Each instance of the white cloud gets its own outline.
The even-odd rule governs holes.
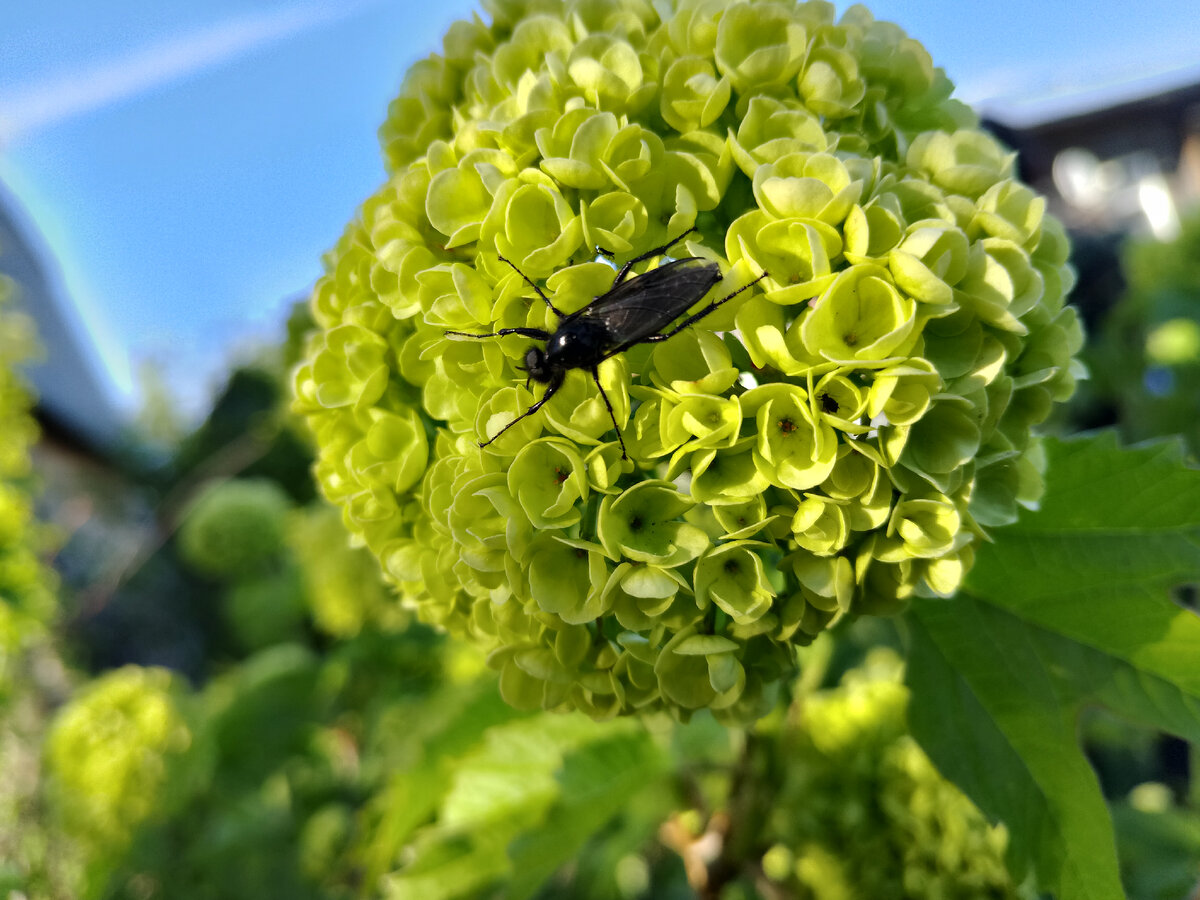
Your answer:
[[[240,16],[129,52],[116,58],[82,65],[52,77],[9,89],[0,99],[0,144],[11,144],[47,128],[172,83],[315,28],[348,18],[377,4],[378,0],[362,0],[352,3],[308,5]]]

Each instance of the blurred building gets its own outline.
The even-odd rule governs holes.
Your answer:
[[[1076,98],[1072,109],[1064,110],[1062,103],[1041,109],[1002,104],[990,110],[986,123],[999,137],[1019,152],[1022,178],[1050,199],[1051,210],[1076,234],[1149,234],[1166,241],[1178,234],[1180,215],[1200,206],[1200,81],[1177,86],[1138,94],[1135,86],[1118,102],[1100,95]]]
[[[37,360],[22,368],[37,393],[37,415],[47,433],[94,451],[113,447],[122,435],[130,416],[127,393],[121,389],[105,358],[123,358],[118,349],[104,343],[99,328],[89,324],[77,302],[66,293],[57,264],[13,195],[0,183],[0,272],[14,282],[16,306],[34,318],[42,350]]]
[[[1089,333],[1097,333],[1110,312],[1127,292],[1122,256],[1129,237],[1151,237],[1168,242],[1179,234],[1181,217],[1200,210],[1200,71],[1169,84],[1142,82],[1076,94],[984,104],[984,125],[1018,153],[1019,177],[1047,197],[1049,210],[1063,222],[1072,236],[1072,263],[1078,276],[1071,300],[1080,309]],[[1088,427],[1107,424],[1106,420],[1095,420]]]

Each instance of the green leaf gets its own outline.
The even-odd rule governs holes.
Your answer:
[[[464,685],[449,686],[421,706],[420,721],[408,729],[406,736],[414,748],[415,764],[395,770],[376,799],[371,802],[369,811],[378,814],[362,852],[366,883],[375,883],[387,872],[402,849],[411,842],[415,831],[435,814],[451,786],[454,773],[449,761],[463,755],[480,742],[488,729],[516,718],[519,714],[502,701],[491,679],[481,679]]]
[[[907,678],[914,695],[909,718],[914,734],[942,771],[966,791],[985,812],[1006,822],[1013,836],[1011,861],[1018,879],[1032,865],[1042,887],[1063,900],[1122,897],[1111,821],[1095,776],[1079,748],[1076,721],[1082,706],[1097,703],[1140,724],[1200,741],[1200,616],[1171,602],[1168,589],[1200,576],[1200,471],[1184,466],[1178,444],[1161,444],[1122,451],[1108,434],[1064,442],[1047,441],[1048,489],[1041,509],[996,534],[996,542],[981,549],[965,593],[950,601],[915,601],[911,616],[912,649]]]
[[[590,743],[567,755],[557,776],[561,795],[539,827],[523,834],[508,848],[514,874],[505,897],[511,900],[530,897],[560,866],[575,857],[586,841],[629,805],[630,800],[658,780],[667,769],[666,756],[643,729],[628,728]]]
[[[504,897],[527,897],[627,803],[631,793],[645,787],[666,768],[661,752],[638,723],[628,720],[596,723],[581,715],[542,714],[532,717],[498,722],[450,741],[435,739],[437,752],[412,777],[429,777],[435,789],[403,779],[404,792],[394,792],[393,800],[420,803],[419,816],[398,816],[392,832],[403,841],[403,854],[394,847],[389,860],[404,856],[405,864],[378,880],[384,895],[392,900],[451,900],[489,895],[485,892],[505,884]],[[420,820],[433,818],[421,828],[413,828]]]
[[[1111,824],[1095,776],[1077,745],[1072,708],[1057,695],[1049,661],[1038,654],[1023,622],[970,597],[961,596],[949,602],[928,600],[913,603],[913,640],[907,678],[914,695],[908,718],[914,734],[944,775],[960,786],[985,813],[1008,824],[1012,838],[1010,864],[1018,881],[1032,865],[1040,882],[1062,900],[1121,896]]]

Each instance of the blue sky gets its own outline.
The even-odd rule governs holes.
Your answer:
[[[469,1],[347,0],[343,2],[215,0],[200,4],[177,0],[43,0],[8,4],[0,34],[0,172],[61,269],[63,283],[104,348],[115,386],[129,392],[132,370],[146,359],[161,365],[187,408],[199,410],[238,347],[279,335],[279,323],[291,299],[305,292],[320,272],[320,256],[336,239],[357,206],[383,179],[375,132],[408,64],[438,49],[445,26],[476,7]],[[877,17],[897,22],[928,47],[968,99],[1011,119],[1030,119],[1138,90],[1200,78],[1200,4],[1168,0],[1075,4],[879,0],[868,4]]]

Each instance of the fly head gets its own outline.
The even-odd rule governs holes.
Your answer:
[[[530,378],[540,383],[549,383],[553,376],[553,367],[548,364],[544,351],[539,347],[533,346],[526,351],[524,368]]]

